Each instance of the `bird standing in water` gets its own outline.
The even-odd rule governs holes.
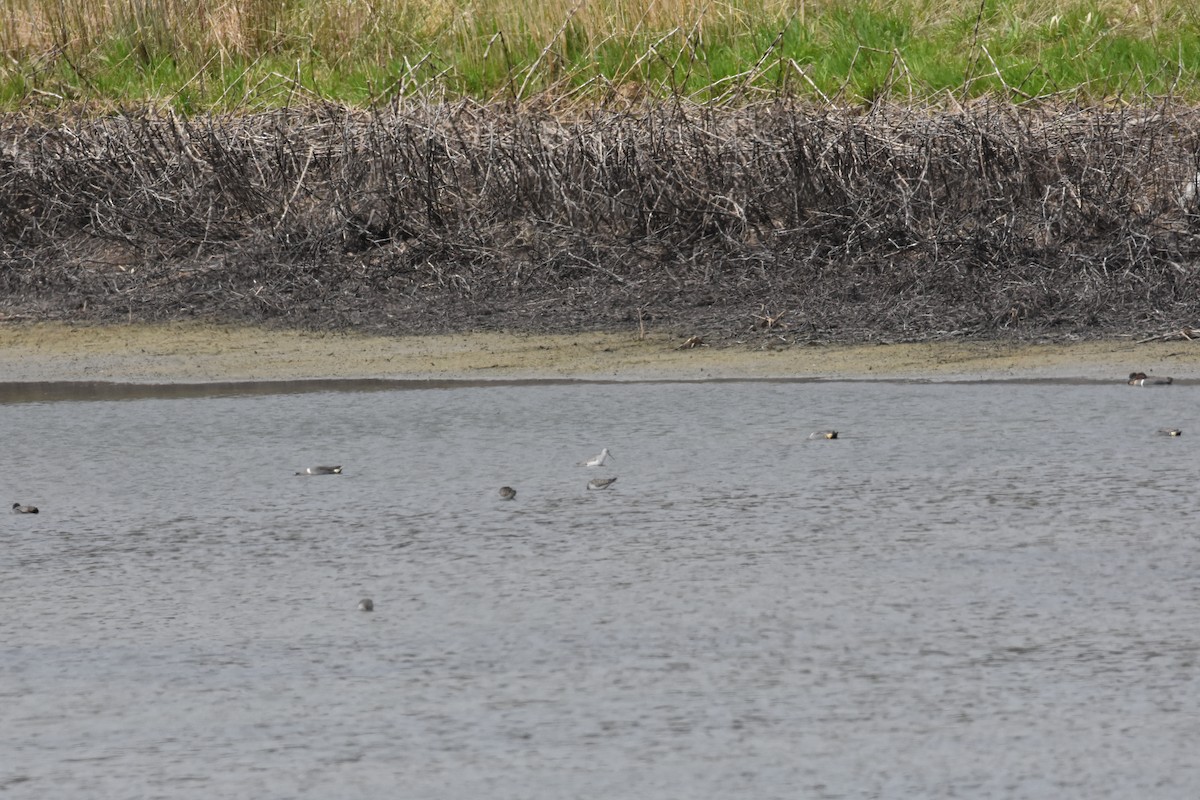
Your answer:
[[[578,466],[596,467],[603,466],[609,457],[613,457],[608,448],[604,447],[598,455],[584,462],[579,462]]]

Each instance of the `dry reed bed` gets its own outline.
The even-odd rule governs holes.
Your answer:
[[[645,326],[720,339],[865,340],[997,335],[1094,334],[1181,328],[1200,320],[1198,169],[1200,165],[1200,118],[1191,107],[1040,109],[990,103],[955,111],[878,106],[867,114],[781,103],[738,108],[671,105],[571,113],[462,103],[362,112],[331,106],[236,117],[0,118],[0,317],[99,320],[204,318],[301,326],[382,328],[402,333],[496,328],[557,331]]]

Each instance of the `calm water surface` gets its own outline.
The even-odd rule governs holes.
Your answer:
[[[1200,796],[1200,549],[1196,525],[1200,387],[1029,383],[956,384],[738,382],[690,384],[511,385],[247,394],[36,401],[28,393],[0,402],[5,501],[40,505],[39,516],[3,514],[0,560],[0,796],[16,798],[706,798],[1194,798]],[[319,462],[345,465],[341,477],[295,477],[294,471]],[[605,469],[574,466],[605,445],[617,456]],[[590,477],[619,476],[610,491],[586,491]],[[808,441],[822,427],[841,430],[838,441]],[[1158,427],[1182,427],[1178,440],[1154,435]],[[512,503],[495,494],[506,483],[519,491]],[[360,597],[374,598],[374,613],[356,611]]]

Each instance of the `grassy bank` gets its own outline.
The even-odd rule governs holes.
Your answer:
[[[363,106],[414,96],[526,99],[541,93],[593,101],[649,93],[705,101],[785,95],[849,104],[878,99],[968,98],[995,92],[1018,101],[1052,94],[1089,100],[1168,95],[1200,101],[1200,11],[1191,0],[1095,0],[1050,4],[1027,0],[866,0],[736,0],[723,4],[684,0],[550,0],[544,3],[395,0],[361,3],[338,0],[111,0],[0,0],[0,109],[86,104],[167,106],[179,111],[257,110],[319,99]]]

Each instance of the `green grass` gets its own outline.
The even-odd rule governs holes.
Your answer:
[[[721,5],[684,1],[595,0],[579,5],[544,3],[536,12],[511,0],[446,3],[412,0],[347,3],[340,0],[200,0],[199,7],[176,0],[118,0],[105,5],[78,0],[0,0],[0,109],[146,105],[188,112],[262,109],[320,98],[359,106],[392,101],[397,95],[521,99],[539,95],[597,100],[616,92],[687,96],[700,101],[761,99],[780,92],[849,104],[880,99],[932,101],[951,96],[960,101],[992,92],[1020,101],[1052,95],[1102,102],[1172,95],[1186,102],[1200,102],[1200,11],[1184,0],[1059,3],[1048,9],[1032,0],[849,2],[842,0],[737,0]]]

